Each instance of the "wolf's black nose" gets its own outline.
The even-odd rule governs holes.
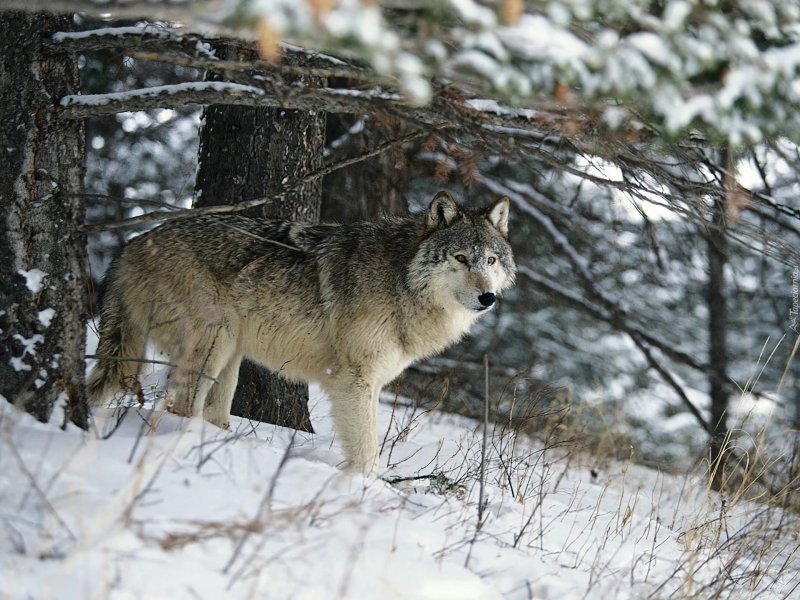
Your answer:
[[[485,307],[490,307],[495,303],[496,297],[494,293],[488,292],[487,293],[481,294],[478,298],[479,302]]]

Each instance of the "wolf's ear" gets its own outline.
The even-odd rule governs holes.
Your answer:
[[[508,223],[510,202],[508,197],[504,196],[487,208],[486,215],[487,218],[492,224],[504,237],[508,237]]]
[[[459,209],[453,197],[446,191],[439,191],[431,202],[428,209],[426,217],[426,230],[432,230],[449,226],[459,214]]]

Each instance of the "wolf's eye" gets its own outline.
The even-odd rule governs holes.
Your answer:
[[[490,256],[489,258],[488,256],[487,262],[490,266],[491,265],[495,264],[496,260],[496,257]]]
[[[453,257],[459,262],[462,263],[466,263],[467,261],[467,259],[465,255],[462,254],[458,254]]]

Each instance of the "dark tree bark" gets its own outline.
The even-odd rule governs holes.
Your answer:
[[[268,195],[281,189],[284,179],[293,179],[321,167],[324,147],[325,115],[289,110],[220,105],[212,105],[205,108],[200,138],[199,165],[196,186],[198,196],[196,206],[234,203]],[[231,414],[306,431],[312,431],[308,410],[308,387],[304,384],[292,383],[245,359],[240,370],[239,381]],[[254,210],[259,215],[311,222],[319,222],[321,197],[321,182],[317,180],[278,203]],[[254,56],[241,56],[235,57],[253,60]],[[239,49],[238,53],[250,51]]]
[[[83,176],[84,172],[84,137],[82,120],[59,120],[54,111],[57,98],[77,92],[78,81],[74,58],[70,55],[51,56],[42,51],[42,44],[53,32],[71,28],[71,17],[35,13],[1,12],[0,17],[0,147],[0,209],[3,221],[0,237],[0,394],[44,422],[49,419],[55,403],[65,401],[67,419],[86,429],[88,422],[84,375],[86,292],[86,260],[84,236],[79,232],[84,220]]]
[[[728,388],[728,358],[726,336],[728,318],[725,291],[725,279],[724,272],[728,254],[725,230],[726,213],[725,206],[725,196],[721,195],[715,202],[713,213],[715,221],[706,234],[706,238],[709,273],[707,291],[707,304],[709,312],[709,388],[711,403],[711,424],[713,431],[710,442],[710,455],[713,475],[712,486],[716,489],[722,489],[726,480],[725,439],[727,432]]]
[[[337,170],[324,178],[321,215],[322,220],[346,223],[388,215],[407,213],[405,197],[409,182],[408,165],[405,145],[399,145],[386,152],[355,165]],[[391,136],[396,136],[402,124],[394,123],[392,127],[379,125],[372,119],[367,120],[359,130],[354,131],[354,127],[365,118],[359,115],[329,114],[326,134],[327,142],[336,144],[335,152],[342,151],[345,156],[355,156],[377,145]]]

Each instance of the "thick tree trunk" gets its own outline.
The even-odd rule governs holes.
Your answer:
[[[0,394],[43,421],[49,419],[55,403],[65,401],[67,418],[85,429],[88,420],[84,376],[86,293],[85,238],[79,231],[84,219],[83,177],[84,171],[84,134],[81,120],[60,120],[54,112],[56,100],[63,95],[77,93],[78,81],[74,60],[68,55],[48,56],[42,52],[42,40],[54,32],[71,28],[72,18],[34,13],[4,12],[0,14],[0,151],[0,209],[3,221],[0,243]]]
[[[398,146],[365,161],[333,172],[324,178],[321,215],[322,220],[346,223],[383,216],[407,213],[406,196],[409,179],[409,169],[405,147]],[[391,128],[360,116],[328,113],[326,141],[335,145],[334,151],[346,156],[356,156],[368,149],[375,147],[390,135],[397,136],[398,127]]]
[[[292,179],[319,168],[322,164],[326,115],[287,110],[214,105],[205,108],[200,139],[200,154],[196,188],[198,193],[197,206],[233,203],[269,195],[280,189],[285,178]],[[231,414],[306,431],[312,431],[308,410],[308,387],[304,384],[292,383],[249,361],[244,361],[240,370],[239,381]],[[321,198],[321,186],[319,180],[304,186],[301,190],[277,204],[268,204],[257,212],[265,216],[312,222],[319,222]],[[237,58],[253,59],[252,55]]]

